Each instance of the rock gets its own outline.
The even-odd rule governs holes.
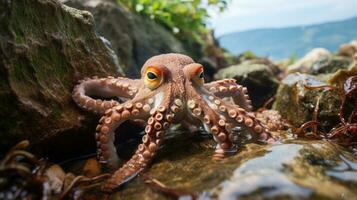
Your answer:
[[[85,116],[71,99],[72,90],[77,81],[85,77],[95,75],[99,76],[120,75],[121,70],[117,58],[113,52],[106,44],[105,40],[95,32],[94,21],[90,12],[77,10],[61,4],[55,0],[6,0],[0,2],[0,104],[1,108],[0,115],[0,152],[22,139],[29,139],[35,147],[53,155],[64,155],[69,152],[78,154],[95,149],[93,135],[89,133],[95,129],[96,121]],[[51,143],[43,142],[52,139]],[[92,148],[85,148],[91,144]]]
[[[238,81],[236,82],[248,88],[248,92],[252,101],[254,107],[257,108],[261,107],[264,103],[275,95],[277,89],[279,84],[277,80],[274,75],[273,71],[266,65],[262,64],[255,64],[251,61],[247,61],[240,64],[231,66],[223,69],[219,70],[215,76],[215,79],[219,79],[232,78]]]
[[[53,191],[56,194],[60,194],[62,190],[63,185],[66,177],[66,173],[64,171],[59,165],[55,164],[53,165],[52,165],[46,170],[45,175],[48,179],[49,186]]]
[[[323,127],[329,130],[339,122],[337,114],[339,110],[340,102],[339,95],[337,90],[324,91],[321,89],[306,89],[305,86],[316,86],[327,85],[327,83],[323,82],[316,77],[311,75],[297,73],[289,74],[289,75],[282,80],[276,95],[276,99],[273,105],[273,109],[278,110],[282,116],[290,122],[293,126],[298,127],[308,121],[312,120],[314,109],[316,105],[317,99],[321,97],[319,106],[320,110],[318,117],[319,122],[321,122]]]
[[[355,188],[357,184],[356,159],[352,154],[326,141],[307,141],[295,140],[283,141],[277,145],[266,145],[248,144],[234,155],[228,157],[221,162],[212,161],[214,149],[209,147],[212,140],[202,140],[197,139],[175,142],[162,148],[157,158],[145,174],[173,190],[179,190],[197,194],[200,199],[301,199],[339,199],[342,193],[346,199],[354,198],[357,194]],[[148,200],[155,199],[172,199],[156,189],[152,188],[146,184],[141,176],[140,176],[125,185],[122,189],[112,194],[112,199],[144,199]]]
[[[253,59],[246,62],[246,63],[253,64],[259,64],[266,65],[269,69],[271,73],[275,76],[277,76],[281,73],[282,73],[281,69],[275,64],[270,60],[266,58],[255,58],[257,59]]]
[[[114,0],[60,0],[67,5],[80,9],[88,10],[93,14],[96,24],[97,31],[111,42],[113,48],[118,56],[127,76],[136,78],[139,77],[142,64],[149,58],[158,54],[175,52],[180,53],[186,53],[180,41],[174,37],[172,33],[161,26],[155,23],[150,19],[133,14],[126,8],[118,3]]]
[[[357,51],[357,40],[354,40],[349,43],[345,44],[344,44],[340,46],[337,52],[337,55],[343,56],[351,58],[356,55]]]
[[[101,165],[98,161],[97,159],[88,159],[83,167],[83,175],[87,177],[93,177],[97,176],[101,174]]]
[[[351,64],[348,68],[349,69],[341,69],[339,70],[331,76],[329,77],[328,82],[329,84],[334,85],[340,86],[342,89],[342,86],[347,79],[352,76],[357,76],[357,63],[355,60],[355,62]]]
[[[250,60],[258,59],[259,57],[255,55],[252,51],[246,51],[242,53],[237,56],[237,58],[240,63],[245,61]]]
[[[315,74],[316,75],[318,74],[333,73],[340,69],[347,69],[348,67],[351,63],[351,59],[342,57],[335,56],[331,56],[329,57],[322,57],[315,62],[313,64],[311,70],[311,74]]]
[[[302,58],[295,63],[287,67],[286,72],[288,73],[292,73],[297,72],[306,73],[310,72],[313,64],[317,61],[323,58],[332,56],[331,55],[331,53],[327,50],[323,48],[315,48],[308,53]]]

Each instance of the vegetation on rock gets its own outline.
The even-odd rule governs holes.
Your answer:
[[[180,37],[191,37],[198,41],[202,41],[202,34],[207,34],[208,32],[207,28],[205,24],[205,20],[209,17],[209,13],[207,12],[207,8],[216,9],[219,11],[225,10],[227,6],[227,0],[210,0],[206,1],[200,0],[191,0],[187,1],[179,0],[118,0],[118,2],[124,4],[133,11],[142,15],[147,16],[159,23],[171,29],[173,33],[180,35]]]
[[[118,4],[114,1],[110,0],[104,0],[100,1],[94,0],[62,0],[63,3],[76,9],[87,10],[92,13],[96,24],[96,31],[108,40],[116,54],[118,55],[121,66],[122,65],[125,72],[125,76],[138,78],[140,75],[140,69],[144,62],[149,58],[155,55],[174,52],[186,54],[183,44],[168,30],[146,17],[139,16],[127,9],[124,5]]]

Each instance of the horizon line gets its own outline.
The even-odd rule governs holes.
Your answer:
[[[279,29],[292,28],[308,26],[314,26],[326,24],[331,23],[336,23],[349,20],[356,18],[357,18],[357,15],[353,15],[355,16],[344,18],[338,19],[316,23],[306,24],[299,24],[288,26],[273,26],[269,27],[255,28],[242,30],[232,31],[218,35],[214,34],[214,37],[218,39],[219,38],[223,36],[224,36],[237,33],[241,33],[245,32],[261,30],[272,29]],[[214,33],[214,29],[212,29],[213,31]]]

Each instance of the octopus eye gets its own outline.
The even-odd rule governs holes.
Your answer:
[[[162,82],[163,78],[163,74],[162,69],[161,69],[158,67],[148,67],[146,71],[145,77],[144,79],[146,86],[152,90],[157,89],[155,88],[159,87]]]
[[[193,80],[196,84],[201,85],[205,84],[204,83],[204,71],[202,66],[199,66],[194,72],[195,75],[193,76]]]
[[[204,78],[204,72],[203,71],[197,76],[202,79]]]
[[[147,75],[148,78],[152,80],[159,78],[153,73],[151,72],[148,72]]]
[[[185,65],[183,70],[185,74],[185,75],[194,85],[195,86],[202,87],[200,86],[204,85],[204,69],[202,65],[198,63],[192,63],[187,65]]]

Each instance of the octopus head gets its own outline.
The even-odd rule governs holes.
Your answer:
[[[142,69],[141,74],[141,78],[144,82],[145,87],[153,91],[168,90],[168,87],[173,89],[171,91],[175,92],[174,96],[179,96],[183,97],[186,91],[185,88],[185,83],[191,85],[195,87],[200,87],[204,85],[204,69],[202,65],[194,62],[190,57],[180,54],[175,54],[171,53],[169,54],[164,54],[152,57],[145,63]]]

